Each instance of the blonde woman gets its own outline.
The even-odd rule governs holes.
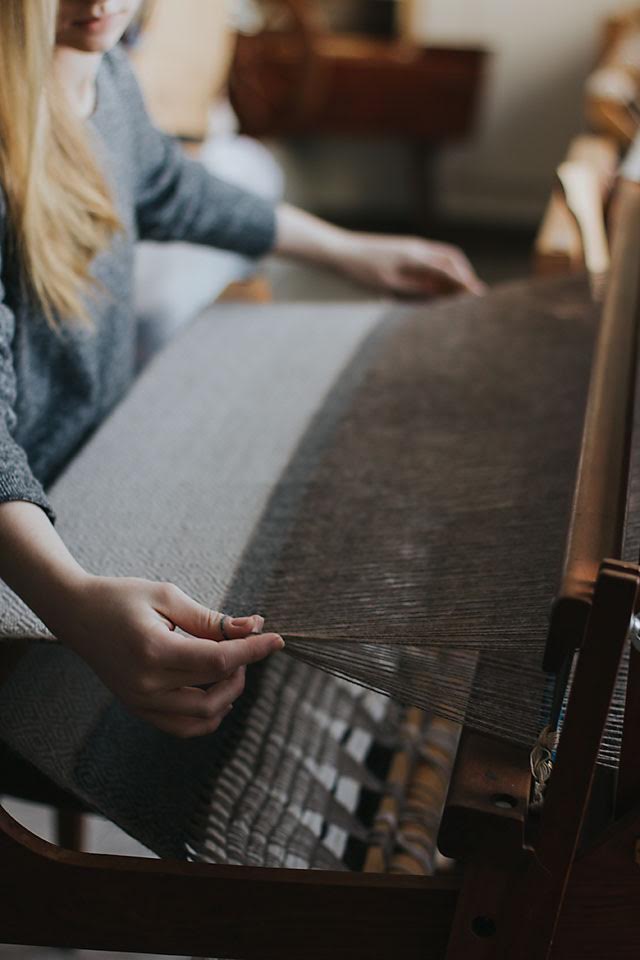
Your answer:
[[[130,310],[133,243],[139,238],[194,241],[257,256],[270,250],[326,264],[379,288],[413,293],[430,292],[441,282],[479,293],[481,285],[460,251],[426,241],[358,235],[331,226],[286,205],[278,207],[212,177],[151,126],[125,57],[114,48],[139,6],[138,0],[1,0],[0,13],[0,574],[61,640],[83,657],[131,712],[166,732],[187,738],[214,731],[243,689],[245,666],[283,647],[280,636],[261,633],[263,622],[258,615],[231,620],[200,605],[172,585],[90,575],[70,555],[55,530],[45,488],[86,437],[118,401],[132,380],[135,332]]]

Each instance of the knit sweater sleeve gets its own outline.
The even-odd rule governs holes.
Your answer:
[[[180,144],[154,127],[147,113],[139,86],[124,52],[118,50],[109,55],[132,125],[137,174],[135,202],[139,235],[142,239],[177,240],[213,246],[252,256],[261,256],[272,248],[275,238],[275,213],[273,204],[249,191],[228,183],[211,174],[199,163],[187,157]]]
[[[17,421],[15,409],[17,394],[17,387],[12,347],[15,330],[15,318],[5,299],[5,288],[3,280],[3,255],[6,245],[6,207],[0,190],[0,503],[10,501],[28,501],[39,505],[53,521],[54,514],[42,487],[31,471],[26,452],[16,441],[14,437]]]

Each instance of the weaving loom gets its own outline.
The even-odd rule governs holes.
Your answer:
[[[640,203],[635,195],[626,203],[593,364],[591,358],[599,313],[584,277],[517,284],[478,300],[462,298],[425,309],[386,306],[221,308],[199,321],[153,364],[50,491],[62,535],[83,566],[107,575],[141,575],[175,582],[205,604],[233,611],[260,609],[287,640],[286,651],[250,672],[246,693],[216,736],[180,743],[128,716],[83,662],[48,638],[46,628],[5,588],[0,599],[0,632],[13,667],[0,689],[0,733],[7,744],[62,787],[118,824],[166,859],[151,861],[63,852],[33,837],[0,811],[3,876],[0,924],[6,942],[247,958],[443,958],[636,957],[640,942],[636,905],[640,883],[634,851],[638,830],[638,654],[626,644],[638,597],[640,453],[634,428]],[[462,872],[432,875],[435,842],[460,724],[463,730],[440,828],[440,848],[463,865]],[[550,776],[552,737],[539,738],[547,726],[560,725],[560,740]]]

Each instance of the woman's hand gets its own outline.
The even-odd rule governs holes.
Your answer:
[[[73,585],[72,593],[58,609],[54,622],[48,624],[60,640],[81,656],[131,713],[167,732],[180,737],[200,736],[215,731],[243,691],[245,667],[284,647],[282,639],[274,634],[260,635],[264,620],[259,616],[224,620],[224,639],[221,629],[222,616],[197,603],[173,585],[136,579],[91,577],[87,575]]]
[[[225,617],[223,635],[220,615],[195,602],[175,586],[138,579],[99,577],[88,574],[70,553],[41,508],[29,502],[14,501],[0,504],[0,575],[34,611],[58,639],[79,654],[133,714],[178,737],[196,737],[215,730],[244,688],[244,667],[284,647],[283,639],[275,634],[259,635],[264,623],[260,615],[236,620]],[[180,627],[188,636],[175,630]]]
[[[334,226],[288,204],[282,204],[277,208],[275,252],[281,254],[328,266],[367,286],[393,294],[418,297],[426,297],[449,292],[465,291],[479,296],[488,289],[478,277],[464,253],[455,246],[414,237],[390,236],[354,232]]]
[[[455,246],[413,237],[390,236],[353,233],[349,232],[343,241],[342,252],[335,266],[348,276],[368,286],[397,295],[420,297],[463,291],[477,295],[481,295],[486,292],[486,285],[479,279],[465,254]]]

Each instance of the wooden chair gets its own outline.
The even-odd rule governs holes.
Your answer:
[[[587,134],[576,138],[571,144],[565,159],[558,169],[555,185],[536,238],[534,253],[534,269],[540,275],[556,275],[588,269],[594,278],[606,272],[609,265],[609,250],[605,220],[606,204],[614,181],[619,159],[619,152],[614,140],[601,135]]]
[[[593,277],[607,270],[609,254],[607,236],[607,207],[616,178],[621,157],[639,133],[640,125],[640,8],[608,18],[604,25],[599,62],[585,84],[585,117],[589,131],[573,140],[564,161],[557,170],[557,181],[545,213],[535,244],[534,265],[538,274],[559,274],[586,268]]]
[[[587,81],[585,92],[585,112],[588,125],[595,132],[613,138],[622,150],[628,147],[637,132],[640,118],[639,108],[640,82],[640,8],[635,8],[610,18],[605,22],[598,65]]]

